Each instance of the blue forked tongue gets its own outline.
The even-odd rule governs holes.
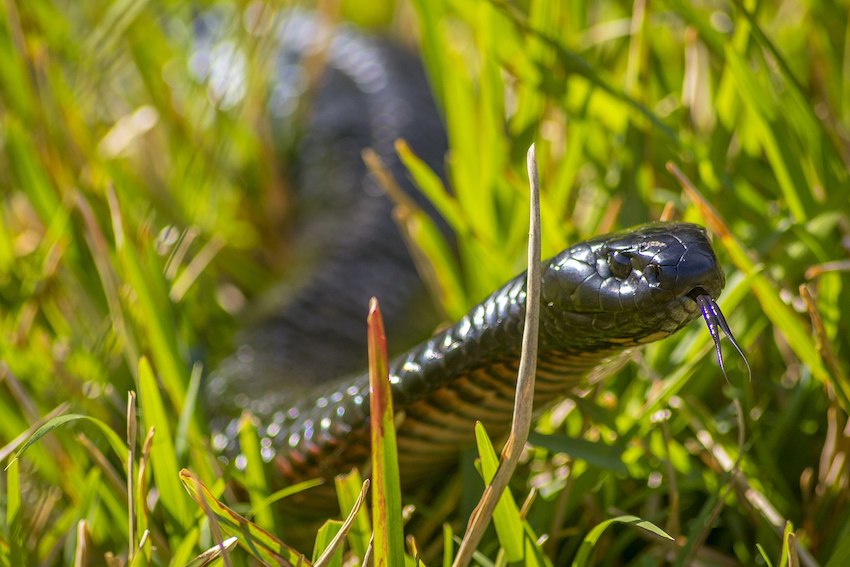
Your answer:
[[[719,306],[713,298],[704,289],[697,287],[687,295],[695,301],[700,308],[710,334],[714,342],[718,363],[727,382],[729,382],[724,365],[721,347],[721,339],[719,330],[722,330],[730,342],[742,358],[747,368],[750,380],[752,379],[752,372],[747,359],[732,333]]]

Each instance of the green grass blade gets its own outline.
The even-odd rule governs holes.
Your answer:
[[[261,456],[259,438],[250,414],[244,413],[239,421],[239,447],[246,460],[245,473],[243,484],[248,493],[252,506],[256,511],[254,521],[265,529],[275,532],[274,518],[270,509],[266,506],[258,507],[257,504],[263,501],[264,495],[268,493],[269,488],[264,469],[264,462]]]
[[[54,418],[46,422],[31,435],[15,453],[13,459],[18,459],[33,445],[50,432],[67,423],[83,420],[94,424],[106,438],[114,452],[122,459],[126,456],[127,451],[127,447],[118,434],[105,423],[98,419],[89,416],[76,414],[66,414]]]
[[[160,502],[181,526],[187,527],[191,525],[192,519],[189,504],[180,485],[179,476],[180,470],[177,459],[171,430],[172,414],[166,411],[159,389],[159,385],[147,359],[143,358],[139,361],[139,407],[145,429],[149,431],[152,427],[156,430],[150,455],[150,461],[156,483],[160,493]]]
[[[360,495],[363,483],[362,477],[357,469],[353,469],[349,474],[339,475],[335,478],[335,485],[340,507],[341,515],[346,518],[353,509]],[[347,537],[352,552],[361,559],[365,557],[371,538],[372,530],[368,511],[363,507],[358,512],[354,523]]]
[[[175,547],[174,552],[169,563],[169,567],[182,567],[190,562],[197,552],[200,527],[196,526],[185,535],[179,544]],[[238,543],[238,540],[234,539],[234,543]]]
[[[291,485],[274,492],[252,506],[251,513],[255,514],[262,509],[270,506],[276,502],[293,495],[321,485],[324,483],[323,479],[313,479]]]
[[[24,564],[25,554],[22,540],[24,532],[21,510],[21,488],[19,466],[19,461],[15,459],[6,467],[6,500],[5,523],[2,540],[0,538],[0,554],[4,559],[4,564],[9,565]]]
[[[513,562],[523,561],[525,557],[523,539],[524,532],[523,523],[517,504],[509,490],[505,490],[500,498],[493,515],[493,522],[499,539],[508,561]],[[495,475],[499,465],[499,458],[481,422],[475,422],[475,434],[481,465],[481,471],[485,484],[489,484]]]
[[[167,307],[171,305],[162,277],[159,259],[154,256],[150,264],[145,265],[139,252],[127,239],[126,235],[116,232],[116,252],[128,284],[133,288],[138,305],[138,312],[145,335],[149,341],[154,363],[161,377],[162,383],[174,407],[183,407],[185,400],[185,383],[187,379],[185,365],[177,349],[178,341],[175,326]],[[117,201],[113,200],[113,215],[119,215]],[[115,227],[117,232],[121,227]]]
[[[665,531],[651,523],[636,516],[628,515],[623,515],[602,522],[595,526],[585,537],[572,565],[575,567],[586,567],[591,565],[591,555],[594,550],[597,543],[605,530],[613,524],[622,524],[637,527],[662,538],[674,541],[674,538],[669,535]]]
[[[785,135],[775,117],[779,110],[773,100],[765,98],[765,92],[769,92],[765,85],[756,82],[757,76],[750,73],[745,63],[732,47],[728,47],[725,54],[728,67],[738,86],[741,95],[750,112],[748,114],[753,121],[752,127],[756,129],[777,179],[778,185],[793,216],[800,223],[808,221],[811,217],[809,212],[812,208],[811,197],[805,198],[805,194],[797,189],[808,185],[797,167],[797,162],[792,157],[795,152],[788,146]]]
[[[451,567],[454,554],[454,534],[450,524],[446,523],[443,526],[443,559],[442,563],[443,567]]]
[[[344,522],[342,522],[339,529],[336,534],[329,539],[327,546],[315,561],[315,567],[326,567],[331,560],[342,550],[347,536],[351,528],[355,523],[358,515],[366,499],[371,481],[367,480],[363,482],[359,495]]]
[[[197,410],[197,403],[202,381],[203,367],[199,362],[192,367],[186,395],[185,403],[181,411],[176,432],[175,446],[176,452],[179,458],[183,458],[187,455],[189,440],[189,432],[194,414]]]
[[[446,89],[443,76],[443,70],[447,67],[443,50],[440,29],[446,10],[445,2],[441,0],[412,0],[419,16],[419,28],[422,35],[420,43],[423,60],[430,71],[429,76],[436,99],[441,102],[440,107],[445,109],[446,101]]]
[[[779,567],[798,567],[801,563],[797,547],[798,543],[796,534],[792,524],[789,520],[785,525],[783,532],[782,545],[782,552]]]
[[[456,200],[446,189],[441,180],[426,163],[421,160],[411,149],[404,140],[398,140],[394,146],[403,163],[410,173],[421,191],[458,236],[466,236],[470,234],[471,229],[464,215],[463,210]]]
[[[6,504],[5,517],[8,533],[13,533],[12,529],[16,529],[16,525],[21,504],[20,484],[19,461],[15,458],[6,468]]]
[[[312,560],[315,563],[319,558],[327,547],[333,542],[334,538],[342,528],[343,522],[338,520],[328,520],[322,526],[317,533],[314,547]],[[336,550],[333,555],[326,564],[329,567],[342,567],[343,551],[341,548]]]
[[[405,219],[404,226],[410,239],[421,252],[426,263],[430,270],[425,269],[426,279],[448,316],[456,318],[462,316],[467,310],[469,300],[460,275],[460,268],[451,250],[451,245],[447,243],[445,239],[433,221],[423,213],[415,213]]]
[[[759,553],[760,556],[765,563],[767,567],[773,567],[773,565],[768,556],[766,551],[764,549],[761,544],[757,544],[757,549]]]

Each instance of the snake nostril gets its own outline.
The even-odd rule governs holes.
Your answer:
[[[660,270],[658,266],[654,264],[648,264],[643,270],[643,275],[648,285],[652,288],[656,288],[660,286]]]

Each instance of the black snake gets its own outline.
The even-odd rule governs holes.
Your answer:
[[[434,328],[428,309],[412,311],[409,306],[421,301],[424,291],[390,216],[392,206],[367,174],[359,158],[362,148],[374,147],[406,190],[424,207],[428,207],[409,182],[391,147],[401,137],[439,173],[447,143],[417,58],[386,41],[367,37],[345,27],[335,30],[333,40],[326,44],[324,74],[313,100],[306,134],[297,146],[298,170],[294,175],[302,205],[319,216],[299,228],[307,253],[322,255],[321,266],[290,292],[283,308],[242,334],[238,350],[211,377],[207,390],[217,449],[232,457],[238,453],[235,416],[245,408],[258,417],[263,457],[275,464],[287,481],[330,476],[366,461],[369,449],[369,388],[366,374],[338,376],[366,363],[365,316],[368,297],[377,295],[388,318],[388,335],[392,340],[405,321],[418,321],[421,328]],[[567,395],[575,385],[610,371],[631,348],[669,336],[703,313],[717,344],[717,327],[729,331],[715,302],[725,281],[704,229],[689,223],[656,223],[578,243],[545,262],[543,274],[536,408]],[[473,420],[481,420],[492,435],[504,434],[510,422],[525,305],[525,274],[505,284],[453,325],[393,359],[390,370],[395,407],[399,413],[398,442],[402,478],[409,482],[438,470],[473,442]],[[298,15],[288,18],[280,30],[281,44],[269,110],[278,131],[283,129],[303,78],[300,56],[314,49],[321,34],[314,19]]]

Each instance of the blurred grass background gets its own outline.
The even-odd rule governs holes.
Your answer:
[[[750,360],[754,379],[730,356],[730,384],[723,381],[703,326],[695,324],[674,338],[644,349],[610,381],[540,419],[540,445],[514,486],[521,500],[533,485],[538,495],[527,516],[555,565],[570,564],[588,529],[625,512],[652,521],[677,539],[672,545],[624,527],[612,528],[598,541],[594,558],[599,565],[777,565],[798,553],[803,564],[850,565],[847,404],[850,218],[850,20],[847,2],[615,2],[415,0],[320,3],[327,13],[400,38],[421,50],[449,131],[452,224],[461,237],[460,260],[433,255],[441,275],[440,297],[449,313],[456,316],[522,267],[527,213],[524,153],[533,140],[538,144],[543,194],[544,256],[580,238],[658,218],[670,202],[683,220],[707,222],[665,167],[674,161],[694,182],[731,233],[715,241],[730,280],[720,303]],[[92,418],[68,421],[40,440],[1,475],[0,565],[102,564],[105,552],[126,558],[128,545],[150,529],[147,547],[135,563],[182,565],[213,543],[202,513],[179,483],[178,468],[187,467],[232,506],[238,503],[222,478],[253,482],[242,473],[221,469],[210,449],[203,411],[195,404],[205,366],[227,355],[238,311],[286,269],[286,155],[275,148],[266,110],[273,43],[254,17],[279,5],[237,1],[227,38],[246,79],[236,93],[215,89],[192,73],[193,20],[214,2],[5,1],[0,7],[0,441],[4,467],[39,420],[58,412]],[[138,523],[128,525],[126,410],[128,390],[139,392],[138,446],[151,426],[157,427],[142,478],[131,490],[137,495]],[[446,505],[418,511],[433,528],[448,520],[458,531],[476,496],[445,492]],[[285,541],[273,510],[253,517]],[[441,534],[425,529],[419,548],[439,548]],[[411,227],[418,240],[433,251],[427,227]],[[480,550],[495,559],[498,542],[492,537]],[[734,399],[742,404],[745,429],[740,431]],[[813,293],[808,309],[800,285]],[[251,561],[237,552],[235,565]]]

